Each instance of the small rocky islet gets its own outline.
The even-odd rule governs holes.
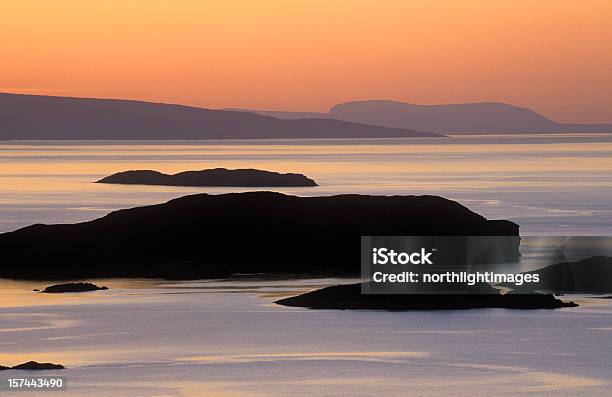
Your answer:
[[[45,288],[39,293],[60,293],[81,292],[85,292],[103,290],[108,290],[108,287],[104,286],[98,286],[92,283],[84,282],[78,282],[76,283],[67,283],[52,285]],[[40,290],[36,289],[33,291],[37,292]]]
[[[65,369],[64,365],[59,364],[49,363],[42,363],[34,361],[29,361],[27,362],[10,367],[0,365],[0,370],[54,370]]]

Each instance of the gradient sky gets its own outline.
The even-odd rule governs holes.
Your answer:
[[[324,111],[337,102],[359,99],[393,99],[416,103],[499,101],[529,107],[561,122],[612,122],[612,0],[345,0],[232,0],[164,1],[0,0],[0,91],[61,95],[138,99],[213,107],[246,107],[266,109]]]

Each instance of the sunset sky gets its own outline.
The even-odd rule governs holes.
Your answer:
[[[74,96],[140,99],[212,107],[246,107],[264,109],[322,111],[339,102],[358,99],[391,99],[422,104],[455,102],[500,101],[530,108],[562,122],[612,122],[612,0],[371,0],[240,0],[158,1],[0,0],[0,91]]]

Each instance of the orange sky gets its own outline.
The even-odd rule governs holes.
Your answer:
[[[612,0],[241,0],[158,1],[0,0],[0,91],[138,99],[213,107],[246,107],[268,109],[323,111],[339,101],[380,98],[419,103],[501,101],[531,108],[557,120],[568,122],[612,122]]]

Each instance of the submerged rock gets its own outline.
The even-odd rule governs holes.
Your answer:
[[[90,283],[79,282],[77,283],[71,283],[59,284],[46,287],[41,293],[56,293],[79,292],[84,292],[102,290],[108,290],[108,287],[104,286],[100,287],[94,284]]]
[[[282,299],[275,302],[280,305],[316,309],[383,310],[445,310],[485,308],[532,309],[551,309],[565,307],[574,307],[579,305],[572,302],[564,302],[551,295],[533,294],[529,295],[511,294],[438,294],[361,294],[361,283],[342,285],[328,287],[293,297]]]

